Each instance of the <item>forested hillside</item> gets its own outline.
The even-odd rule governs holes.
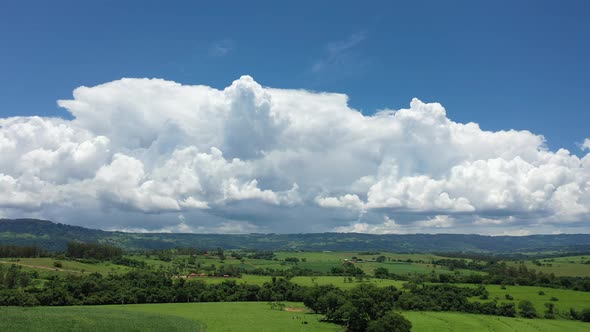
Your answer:
[[[186,247],[239,249],[244,248],[262,250],[355,251],[378,250],[394,252],[478,252],[504,254],[535,251],[550,251],[573,252],[590,250],[590,234],[535,235],[518,237],[502,236],[489,236],[458,234],[434,234],[381,235],[348,233],[273,234],[210,234],[130,233],[103,231],[33,219],[0,219],[0,245],[35,245],[48,250],[65,250],[68,241],[95,242],[115,245],[128,250],[155,249],[162,249],[178,247]]]

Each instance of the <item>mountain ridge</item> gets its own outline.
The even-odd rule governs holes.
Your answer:
[[[178,247],[187,247],[266,250],[355,251],[432,252],[476,252],[500,254],[554,249],[559,251],[574,248],[590,250],[590,234],[571,234],[512,236],[495,236],[471,234],[378,234],[352,233],[329,233],[264,234],[260,233],[238,234],[154,233],[131,233],[93,229],[37,219],[0,219],[0,245],[35,245],[48,250],[63,250],[70,241],[109,243],[129,250],[162,249]]]

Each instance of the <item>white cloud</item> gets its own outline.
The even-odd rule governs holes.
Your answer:
[[[96,86],[75,89],[73,99],[58,102],[72,114],[73,120],[33,117],[0,118],[0,213],[9,216],[31,215],[67,217],[62,222],[84,223],[82,215],[92,212],[110,224],[90,226],[124,229],[226,231],[266,230],[279,232],[297,226],[299,231],[346,230],[380,233],[429,231],[494,233],[492,227],[543,225],[539,230],[550,232],[564,225],[585,226],[590,216],[590,154],[580,158],[566,150],[548,151],[543,137],[527,131],[484,131],[475,123],[460,124],[450,120],[441,104],[412,100],[408,109],[382,111],[370,116],[349,108],[347,95],[264,88],[247,75],[222,90],[201,86],[188,86],[159,79],[123,79]],[[197,214],[178,227],[166,220],[168,214]],[[128,222],[122,217],[115,221],[108,216],[126,212],[137,218]],[[352,47],[363,39],[357,38],[334,49]],[[149,215],[150,225],[146,229],[139,221]]]
[[[371,224],[359,222],[350,224],[346,226],[337,227],[332,231],[340,233],[358,233],[381,234],[403,234],[407,232],[403,227],[399,225],[392,219],[386,216],[382,219],[382,223],[376,224]]]
[[[455,224],[455,219],[446,215],[437,215],[432,218],[426,219],[428,220],[423,220],[416,222],[416,225],[421,227],[430,228],[446,228],[451,227]]]
[[[586,138],[582,144],[581,146],[582,150],[590,150],[590,139],[588,138]]]

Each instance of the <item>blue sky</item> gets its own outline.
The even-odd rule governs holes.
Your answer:
[[[467,233],[521,235],[536,233],[590,233],[590,115],[587,98],[590,87],[590,3],[586,1],[296,1],[239,1],[223,3],[188,1],[34,1],[0,1],[0,218],[34,217],[104,229],[139,231],[244,233],[261,232]]]
[[[70,98],[73,89],[81,85],[90,86],[125,77],[157,77],[188,84],[203,84],[223,88],[242,75],[248,73],[264,86],[339,92],[349,95],[351,106],[369,115],[377,109],[406,107],[412,97],[443,104],[454,121],[479,123],[484,130],[525,129],[545,136],[551,149],[564,147],[579,155],[578,145],[589,135],[590,112],[587,105],[590,69],[589,14],[590,4],[586,1],[450,1],[355,2],[337,1],[298,1],[277,5],[275,1],[226,2],[222,3],[187,1],[98,1],[82,3],[78,1],[5,1],[0,7],[0,117],[20,115],[70,116],[56,105],[56,99]]]

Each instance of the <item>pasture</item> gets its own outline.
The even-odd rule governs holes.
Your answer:
[[[35,270],[42,273],[53,272],[82,273],[95,273],[95,272],[103,274],[114,273],[123,273],[132,269],[128,267],[107,262],[98,262],[94,264],[83,263],[75,260],[63,260],[47,257],[42,258],[22,258],[16,259],[4,258],[0,258],[0,264],[15,264],[23,266],[24,269],[31,270]],[[61,267],[54,266],[54,262],[59,262]]]
[[[590,264],[586,263],[590,261],[590,255],[584,256],[576,256],[556,257],[539,259],[534,261],[532,260],[528,260],[521,262],[506,262],[511,265],[517,267],[521,264],[524,264],[528,269],[532,269],[546,273],[552,273],[557,276],[568,276],[581,277],[590,276]]]
[[[517,306],[519,301],[524,300],[528,300],[532,302],[536,309],[538,314],[542,316],[545,309],[544,304],[549,302],[553,303],[559,312],[558,316],[562,314],[567,314],[570,308],[581,310],[585,308],[590,308],[590,293],[578,291],[531,286],[507,286],[503,290],[500,285],[487,285],[485,286],[489,293],[489,300],[480,300],[476,298],[473,300],[486,302],[497,298],[499,302],[514,302]],[[511,301],[506,299],[506,293],[515,298]],[[475,285],[461,284],[460,286],[476,287]],[[558,301],[551,301],[552,297],[558,298]],[[545,295],[539,295],[541,291]]]
[[[160,314],[156,312],[126,311],[103,307],[35,307],[31,308],[23,307],[0,307],[0,331],[46,331],[50,332],[75,331],[149,331],[194,332],[205,331],[202,324],[197,320]]]
[[[339,325],[319,321],[322,316],[306,312],[302,304],[285,302],[288,311],[274,310],[265,302],[244,302],[222,303],[216,302],[214,303],[159,304],[119,305],[106,307],[123,312],[138,313],[157,313],[195,321],[203,324],[206,331],[218,332],[241,331],[265,332],[286,331],[316,332],[344,331]]]
[[[449,312],[429,312],[408,311],[401,313],[412,322],[412,332],[429,332],[433,331],[442,332],[460,331],[481,332],[553,332],[561,331],[576,332],[584,332],[590,330],[590,323],[586,323],[575,321],[557,320],[516,318]]]

